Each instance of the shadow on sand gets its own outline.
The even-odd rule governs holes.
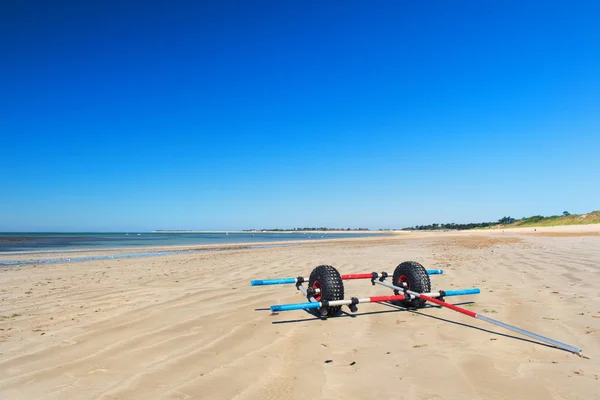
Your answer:
[[[335,317],[325,318],[320,317],[314,310],[303,310],[313,318],[276,321],[271,322],[275,325],[282,324],[334,320],[340,318],[355,318],[370,315],[404,312],[417,314],[429,318],[477,330],[497,336],[508,338],[564,351],[569,352],[566,350],[557,348],[548,344],[525,338],[497,332],[465,323],[459,322],[444,318],[427,314],[421,311],[429,309],[442,309],[443,307],[439,306],[427,305],[418,309],[412,309],[389,303],[378,303],[387,307],[390,309],[351,314],[343,310],[340,315]],[[456,303],[457,306],[464,305],[474,304],[474,302],[464,302],[460,303]],[[254,311],[269,311],[269,308],[259,308]]]

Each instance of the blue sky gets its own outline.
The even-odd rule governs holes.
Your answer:
[[[600,29],[600,3],[596,1],[422,1],[302,1],[26,2],[11,0],[0,3],[0,231],[98,231],[172,229],[233,229],[317,226],[387,228],[431,223],[484,221],[538,214],[579,213],[600,209]]]

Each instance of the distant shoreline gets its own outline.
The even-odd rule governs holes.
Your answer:
[[[311,242],[343,239],[348,238],[353,239],[366,237],[368,238],[388,236],[394,236],[392,232],[361,232],[333,231],[313,233],[309,232],[225,232],[206,231],[194,232],[190,231],[189,232],[158,232],[135,234],[113,233],[108,234],[96,233],[92,234],[88,233],[79,234],[75,233],[47,234],[0,234],[0,255],[21,252],[31,253],[86,250],[97,251],[116,249],[126,249],[137,251],[146,248],[165,248],[181,246],[185,247],[246,244],[271,242],[278,243],[305,241]]]
[[[401,230],[327,230],[249,230],[211,230],[154,230],[149,233],[212,233],[227,234],[225,233],[234,234],[252,234],[256,233],[265,234],[275,234],[280,233],[291,234],[318,233],[325,234],[329,233],[336,234],[375,234],[399,232]]]
[[[91,248],[12,251],[0,251],[0,269],[41,265],[114,259],[160,256],[199,252],[245,250],[256,248],[285,247],[345,242],[352,243],[362,240],[371,241],[375,239],[389,240],[397,236],[383,234],[377,237],[366,237],[324,238],[312,239],[300,238],[293,240],[246,242],[207,244],[184,245],[148,246],[134,248],[130,247],[119,247],[95,249]]]

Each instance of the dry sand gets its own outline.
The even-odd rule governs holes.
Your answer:
[[[147,258],[97,261],[0,270],[0,399],[383,399],[597,399],[600,395],[600,245],[599,226],[451,233],[404,233],[392,238],[365,238],[283,247],[198,252]],[[581,348],[587,359],[531,341],[512,333],[446,309],[428,307],[412,312],[384,304],[361,305],[357,314],[322,320],[300,310],[271,316],[268,305],[304,301],[292,286],[249,287],[250,279],[307,275],[318,264],[332,264],[344,273],[382,271],[392,272],[398,262],[414,259],[429,268],[444,268],[445,275],[432,277],[434,289],[482,288],[481,295],[448,298],[454,303]],[[365,281],[346,282],[347,297],[389,294],[385,289]]]

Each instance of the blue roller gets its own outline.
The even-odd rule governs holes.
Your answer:
[[[439,269],[440,270],[427,270],[428,275],[432,275],[443,274],[443,270]]]
[[[473,289],[453,290],[445,291],[445,296],[453,296],[462,295],[477,294],[481,293],[479,288],[473,288]]]
[[[250,286],[270,285],[285,284],[295,284],[296,282],[296,278],[284,278],[280,279],[276,279],[258,280],[252,280],[250,284],[252,285]]]
[[[288,304],[278,305],[274,305],[270,307],[271,312],[286,311],[294,310],[309,309],[316,309],[321,307],[321,306],[320,302],[305,302],[307,303]]]

